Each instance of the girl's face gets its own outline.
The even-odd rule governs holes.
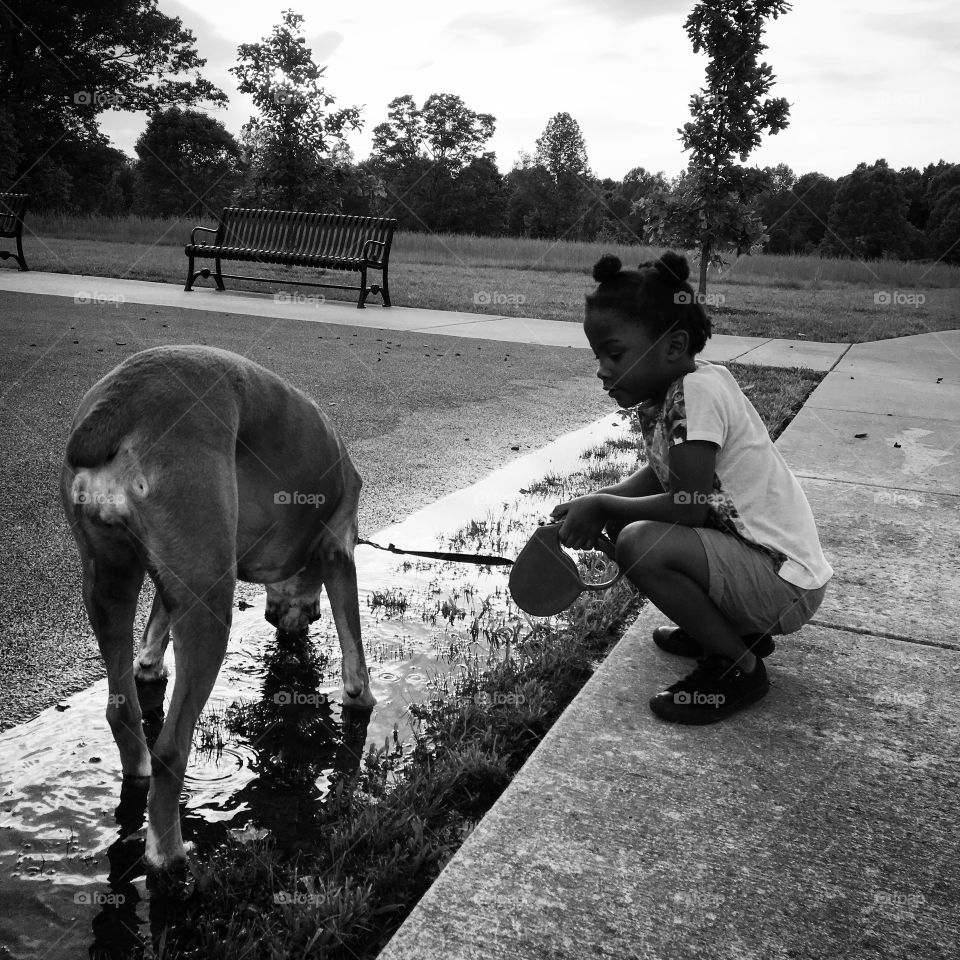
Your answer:
[[[686,351],[685,334],[680,334],[679,348],[675,330],[654,341],[641,324],[624,319],[621,314],[606,310],[588,310],[584,326],[585,333],[598,363],[597,375],[610,396],[623,408],[662,398],[671,382],[679,376],[695,369],[695,361]]]

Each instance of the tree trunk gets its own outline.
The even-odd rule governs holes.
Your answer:
[[[701,297],[706,295],[706,290],[707,272],[711,248],[711,244],[709,240],[704,240],[701,245],[700,256],[700,270],[698,291]]]

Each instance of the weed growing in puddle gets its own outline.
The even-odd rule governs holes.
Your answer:
[[[382,608],[386,617],[394,616],[402,618],[408,606],[408,602],[401,588],[392,588],[385,591],[373,591],[367,602],[368,607],[373,611]]]

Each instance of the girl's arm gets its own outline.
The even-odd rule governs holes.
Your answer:
[[[612,492],[613,487],[557,506],[553,512],[554,519],[563,520],[560,535],[561,544],[573,549],[593,549],[597,538],[606,523],[619,529],[637,520],[653,520],[690,526],[703,526],[708,510],[709,496],[712,492],[718,445],[707,441],[694,440],[672,446],[670,453],[671,492],[659,492],[630,496]],[[640,483],[641,470],[622,483]]]
[[[642,497],[665,492],[651,465],[647,464],[617,484],[596,490],[595,494],[607,494],[625,497]]]

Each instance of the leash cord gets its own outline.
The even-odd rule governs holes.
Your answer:
[[[452,552],[436,552],[398,549],[392,542],[387,547],[359,537],[356,543],[370,546],[380,550],[397,554],[407,554],[432,559],[487,565],[512,565],[514,561],[503,557],[479,554],[468,554]]]

